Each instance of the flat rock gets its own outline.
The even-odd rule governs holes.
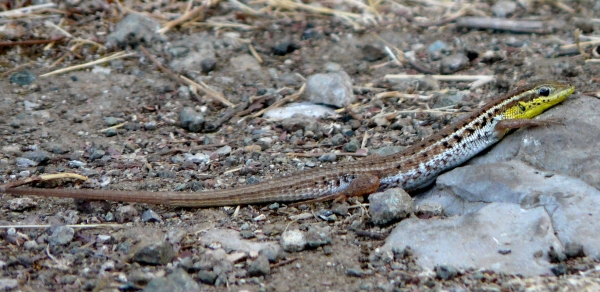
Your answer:
[[[554,235],[554,230],[549,214],[541,207],[525,210],[516,204],[498,203],[492,203],[475,213],[463,216],[457,216],[446,219],[423,219],[411,218],[400,222],[388,238],[381,250],[389,253],[393,248],[401,250],[408,246],[412,248],[414,256],[418,265],[431,270],[440,265],[448,265],[460,268],[483,268],[502,272],[520,274],[524,276],[530,276],[542,274],[551,274],[549,259],[547,255],[550,245],[558,251],[562,250],[561,242]],[[545,254],[541,257],[537,258],[533,255],[541,249]]]
[[[226,250],[239,251],[248,253],[253,252],[258,252],[265,248],[271,248],[280,249],[280,246],[275,242],[269,242],[265,241],[261,242],[257,242],[249,240],[242,239],[240,233],[236,231],[232,230],[218,229],[210,229],[203,235],[201,239],[201,243],[206,246],[216,243],[221,244],[222,248]]]
[[[263,115],[264,118],[276,120],[283,120],[291,118],[294,114],[299,114],[310,117],[316,118],[320,118],[326,116],[332,116],[336,115],[335,111],[331,108],[326,106],[305,102],[297,103],[290,104],[284,107],[276,108],[266,111]]]

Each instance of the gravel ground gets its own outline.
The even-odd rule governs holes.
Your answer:
[[[1,133],[0,180],[5,183],[41,174],[71,172],[87,176],[89,181],[57,180],[37,185],[42,187],[164,191],[195,191],[236,187],[331,163],[359,159],[366,154],[394,152],[423,138],[497,95],[532,80],[555,79],[573,82],[579,94],[597,96],[596,44],[581,43],[582,53],[574,45],[579,32],[581,41],[593,40],[600,1],[533,2],[521,1],[482,2],[466,4],[430,1],[303,2],[173,1],[93,1],[64,1],[19,10],[14,1],[0,2],[0,52]],[[278,204],[198,209],[52,198],[22,198],[2,194],[0,224],[0,290],[15,291],[132,290],[165,291],[245,290],[249,291],[452,290],[506,291],[511,290],[591,291],[600,289],[598,260],[580,255],[558,259],[553,274],[527,278],[483,269],[467,269],[444,266],[426,268],[418,266],[410,249],[395,252],[393,261],[380,265],[368,259],[382,244],[396,222],[382,226],[374,224],[364,207],[356,207],[363,199],[342,204],[322,203],[292,207]],[[308,100],[300,114],[279,120],[276,114],[293,115],[294,109],[263,113],[262,109]],[[110,56],[116,58],[83,68],[70,68]],[[327,115],[313,118],[306,114],[323,111]],[[442,82],[438,74],[454,78]]]

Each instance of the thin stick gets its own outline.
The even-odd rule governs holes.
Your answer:
[[[59,179],[66,178],[71,178],[85,181],[89,178],[75,173],[60,173],[58,174],[48,174],[37,176],[30,177],[25,179],[12,182],[4,184],[5,185],[0,185],[0,193],[9,188],[14,188],[22,185],[29,184],[36,182],[40,182]]]
[[[366,153],[359,153],[345,152],[341,152],[339,153],[287,153],[288,156],[297,157],[320,157],[327,154],[331,154],[343,156],[365,157],[368,156]]]
[[[125,227],[125,225],[119,224],[78,224],[76,225],[63,225],[65,226],[73,228],[92,228],[111,227]],[[13,228],[17,229],[20,228],[49,228],[55,225],[43,224],[41,225],[0,225],[0,229],[4,229]]]
[[[212,89],[202,82],[200,80],[201,85],[190,79],[182,75],[178,76],[186,82],[186,83],[194,88],[203,92],[214,99],[229,107],[234,107],[235,105],[226,99],[220,94]]]
[[[99,64],[114,60],[133,56],[137,55],[137,53],[131,53],[127,54],[123,51],[121,51],[110,56],[103,58],[90,62],[82,64],[61,69],[57,70],[41,75],[39,76],[41,77],[45,77],[55,75],[72,71],[93,66]]]
[[[261,115],[268,110],[279,107],[280,106],[288,102],[293,101],[299,97],[301,96],[305,89],[306,85],[306,83],[304,83],[296,94],[293,94],[282,99],[276,102],[275,102],[270,106],[261,110],[258,112],[250,116],[250,117],[255,118]]]
[[[191,19],[197,14],[203,10],[206,6],[202,5],[195,8],[190,11],[185,12],[183,15],[176,19],[172,21],[168,22],[160,29],[159,29],[158,33],[163,34],[167,32],[176,26]]]
[[[29,45],[45,44],[54,42],[59,41],[65,38],[65,36],[61,36],[56,38],[50,39],[30,40],[19,41],[9,42],[11,41],[4,42],[0,42],[0,47],[10,46]]]
[[[5,17],[15,17],[23,14],[30,13],[35,10],[54,7],[57,5],[53,3],[46,3],[48,4],[33,5],[21,8],[11,10],[2,12],[0,14],[0,18]]]

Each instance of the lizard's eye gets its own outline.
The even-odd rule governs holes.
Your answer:
[[[547,87],[542,87],[538,89],[538,94],[541,96],[549,96],[551,92],[551,89]]]

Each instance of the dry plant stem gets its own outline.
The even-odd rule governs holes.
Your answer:
[[[384,76],[384,80],[396,80],[419,79],[428,76],[433,78],[439,81],[460,81],[458,82],[474,81],[471,85],[471,89],[478,87],[482,85],[490,82],[494,80],[494,75],[426,75],[418,74],[414,75],[404,74],[389,74]]]
[[[77,224],[75,225],[65,225],[63,226],[74,228],[86,229],[87,228],[93,228],[114,227],[125,227],[125,225],[119,224]],[[53,226],[53,225],[46,224],[48,225],[41,224],[43,225],[0,225],[0,229],[17,228],[23,228],[21,229],[28,228],[26,229],[33,228],[49,228]]]
[[[230,108],[221,116],[216,119],[216,120],[205,126],[205,129],[210,132],[214,131],[218,128],[224,123],[229,120],[238,113],[246,109],[249,105],[249,101],[246,100],[239,104],[234,108]]]
[[[268,110],[276,108],[288,102],[294,101],[295,100],[301,96],[305,89],[306,85],[306,83],[304,83],[301,87],[299,91],[296,93],[288,96],[274,103],[270,106],[264,109],[263,109],[256,113],[250,116],[250,117],[254,118],[258,117]]]
[[[54,7],[57,5],[53,3],[47,3],[45,4],[33,5],[21,8],[5,11],[0,13],[0,18],[7,17],[16,17],[20,16],[24,14],[30,13],[35,10]]]
[[[177,82],[178,82],[183,85],[186,84],[185,80],[184,80],[175,74],[169,69],[163,66],[156,58],[148,52],[146,48],[140,45],[140,49],[148,58],[153,63],[164,72],[168,74],[170,78]]]
[[[45,40],[34,40],[16,41],[12,42],[8,41],[9,42],[0,42],[0,47],[12,46],[29,45],[46,44],[56,42],[61,40],[65,38],[65,36],[61,36],[56,38]]]
[[[221,95],[217,92],[211,89],[205,84],[202,82],[200,82],[202,85],[182,75],[178,76],[183,80],[185,81],[185,83],[191,86],[195,89],[202,91],[210,97],[216,100],[229,107],[234,107],[235,105],[226,99]]]
[[[0,77],[4,77],[23,68],[28,67],[36,63],[34,61],[30,61],[30,62],[16,66],[16,67],[6,71],[0,74]]]
[[[94,61],[83,64],[78,65],[56,70],[39,76],[41,77],[45,77],[55,75],[72,71],[93,66],[99,64],[118,59],[120,59],[137,55],[137,53],[131,53],[127,54],[123,51],[121,51],[110,56]]]
[[[518,33],[532,33],[547,34],[553,32],[555,25],[554,21],[538,21],[516,20],[500,18],[486,17],[461,17],[456,21],[457,26],[478,29],[491,29],[503,31],[508,31]]]
[[[72,173],[61,173],[59,174],[49,174],[37,176],[30,177],[25,179],[12,182],[2,185],[0,185],[0,191],[5,189],[12,188],[27,184],[52,180],[58,179],[69,178],[77,179],[85,181],[89,178],[78,174]]]
[[[126,122],[124,122],[119,124],[103,129],[99,130],[100,133],[103,133],[108,131],[112,129],[117,129],[122,127],[128,123]]]
[[[193,18],[199,13],[206,8],[206,7],[202,5],[195,8],[190,11],[188,11],[185,13],[180,17],[172,21],[166,23],[158,32],[161,34],[163,34],[167,32],[176,26],[185,22]]]

